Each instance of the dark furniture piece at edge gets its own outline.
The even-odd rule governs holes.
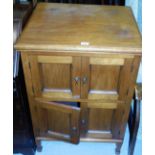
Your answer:
[[[25,85],[23,72],[20,55],[17,51],[14,50],[13,55],[13,153],[21,153],[25,155],[33,155],[35,154],[36,146],[34,138],[33,133],[30,115],[28,103],[26,90]],[[15,5],[14,6],[14,33],[14,43],[15,43],[27,21],[32,11],[32,5],[30,4],[23,5],[19,4]]]
[[[107,5],[123,5],[121,6],[125,5],[125,0],[30,0],[35,2],[33,3],[41,2],[45,2],[60,3],[67,3],[82,4],[92,4]]]
[[[133,102],[133,107],[131,106],[129,117],[128,123],[129,125],[130,138],[129,139],[129,148],[128,153],[129,155],[133,155],[136,141],[139,125],[140,119],[140,111],[141,107],[140,109],[141,105],[140,105],[142,98],[142,85],[143,84],[139,83],[135,86],[135,92],[133,97],[134,103]]]

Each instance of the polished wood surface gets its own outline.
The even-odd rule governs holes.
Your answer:
[[[117,142],[117,147],[116,151],[119,152],[124,137],[125,129],[127,123],[131,101],[139,65],[141,58],[141,39],[130,9],[124,7],[104,6],[100,6],[60,4],[46,4],[40,3],[34,12],[25,30],[16,44],[16,48],[21,51],[25,77],[31,112],[36,141],[40,141],[40,137],[49,139],[53,138],[70,142],[77,143],[81,140],[88,141],[102,141]]]
[[[36,103],[38,107],[39,112],[40,128],[40,135],[47,136],[49,136],[48,135],[53,137],[59,139],[72,142],[73,143],[78,143],[79,141],[79,122],[80,108],[72,106],[72,102],[69,107],[67,104],[66,106],[64,102],[49,102],[41,100],[37,100]]]
[[[79,98],[80,96],[80,84],[81,64],[80,66],[81,61],[81,57],[54,56],[42,56],[30,55],[29,58],[32,77],[34,90],[35,96],[41,97],[56,98]]]
[[[90,58],[90,64],[95,65],[123,65],[124,63],[124,59],[120,59],[108,58]]]
[[[38,3],[38,4],[33,14],[22,35],[15,46],[17,49],[22,51],[27,50],[34,50],[36,51],[41,50],[53,52],[50,50],[70,50],[70,52],[75,52],[76,50],[91,51],[99,51],[103,53],[104,51],[122,53],[128,53],[132,51],[133,53],[137,54],[141,53],[141,37],[139,32],[135,21],[133,17],[131,9],[127,7],[117,6],[106,6],[88,5],[72,4]]]

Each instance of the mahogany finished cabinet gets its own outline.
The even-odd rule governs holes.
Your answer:
[[[33,13],[29,21],[17,42],[15,47],[21,54],[30,108],[36,142],[38,146],[38,151],[41,147],[40,140],[61,140],[76,144],[82,141],[91,141],[116,143],[116,153],[119,154],[124,137],[126,127],[132,98],[138,70],[141,59],[141,36],[138,30],[134,17],[130,8],[121,6],[104,6],[92,5],[70,4],[44,3],[39,3]]]

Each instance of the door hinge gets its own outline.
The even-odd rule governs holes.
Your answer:
[[[31,65],[29,61],[28,66],[29,64],[29,68],[31,71]]]
[[[32,84],[32,90],[34,96],[34,88]]]

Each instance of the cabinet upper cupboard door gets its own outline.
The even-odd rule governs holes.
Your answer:
[[[113,57],[108,57],[104,56],[106,57],[83,57],[82,60],[81,90],[81,97],[84,98],[92,99],[119,100],[125,100],[126,95],[130,85],[129,84],[131,80],[131,71],[133,66],[133,60],[134,60],[132,56],[127,58]]]
[[[29,57],[31,73],[32,75],[32,80],[33,86],[35,97],[59,98],[65,99],[64,98],[70,99],[73,98],[80,98],[80,83],[81,63],[81,57],[61,56],[55,56],[47,55],[49,56],[41,55],[30,55]]]

